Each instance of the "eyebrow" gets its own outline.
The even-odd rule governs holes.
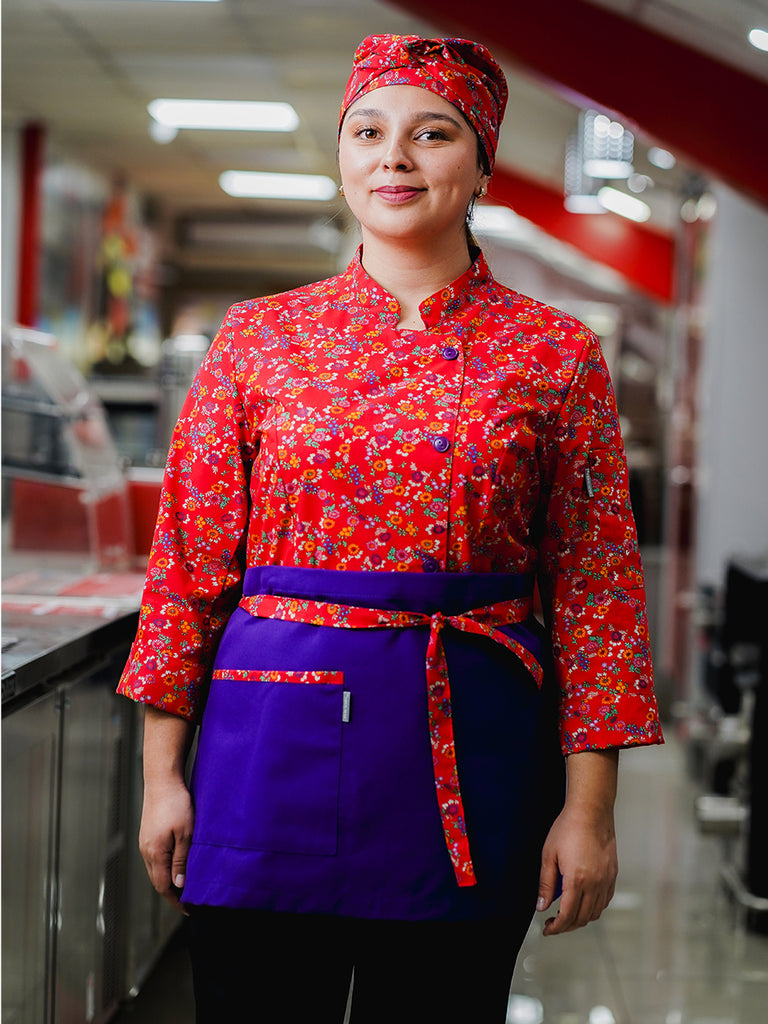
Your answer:
[[[462,126],[460,122],[449,115],[440,112],[425,110],[414,113],[412,120],[415,123],[428,120],[434,120],[447,122],[460,129]],[[374,118],[381,117],[386,119],[387,115],[382,110],[375,108],[365,108],[351,111],[348,116],[353,117]]]

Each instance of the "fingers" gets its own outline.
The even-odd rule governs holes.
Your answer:
[[[565,933],[580,926],[577,922],[580,918],[583,900],[583,894],[569,888],[564,890],[556,916],[546,920],[543,932],[545,936]]]
[[[557,915],[546,920],[543,935],[560,934],[580,928],[599,918],[612,897],[618,870],[615,836],[611,811],[599,815],[586,811],[578,804],[571,807],[567,805],[552,825],[543,849],[540,877],[538,908],[545,910],[551,905],[557,882],[557,869],[562,876],[563,888]]]
[[[569,884],[566,880],[557,915],[547,919],[542,933],[546,936],[560,934],[576,930],[598,919],[610,902],[613,895],[614,885],[597,884]]]
[[[155,890],[170,903],[178,902],[178,897],[171,881],[171,864],[173,847],[170,843],[171,836],[156,840],[143,840],[140,844],[140,849],[150,881]]]
[[[185,881],[186,859],[190,841],[188,837],[177,837],[170,835],[167,843],[146,843],[141,849],[148,875],[154,888],[169,904],[180,911],[185,912],[180,901],[180,894]]]
[[[145,791],[145,797],[139,841],[139,845],[151,883],[158,893],[171,905],[185,913],[180,901],[180,894],[185,882],[186,864],[191,841],[194,817],[188,792],[183,786],[166,790],[156,791]]]
[[[546,845],[542,854],[542,863],[538,888],[537,911],[547,910],[551,905],[555,897],[559,876],[556,857],[550,851]]]
[[[184,887],[186,879],[186,865],[187,857],[191,843],[191,834],[186,834],[177,838],[172,861],[170,875],[172,883],[172,888],[164,897],[186,915],[188,913],[180,901],[180,894]]]
[[[191,843],[191,834],[184,834],[177,837],[172,859],[170,875],[173,885],[179,890],[183,889],[185,882],[186,867],[187,857]]]

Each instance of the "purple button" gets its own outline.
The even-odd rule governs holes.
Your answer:
[[[432,443],[434,449],[440,453],[444,453],[449,451],[451,447],[451,443],[448,437],[441,435],[434,437]]]
[[[435,558],[430,556],[430,557],[425,558],[422,564],[422,568],[424,572],[432,573],[437,572],[440,568],[440,562]]]
[[[454,360],[458,358],[459,352],[458,348],[451,346],[446,346],[442,351],[443,357],[447,360]]]

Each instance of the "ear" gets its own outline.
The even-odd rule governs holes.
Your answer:
[[[483,198],[487,193],[491,178],[491,176],[481,172],[478,176],[477,183],[474,192],[475,198]]]

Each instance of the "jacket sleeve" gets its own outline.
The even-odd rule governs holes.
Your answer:
[[[543,528],[540,550],[540,590],[552,632],[555,669],[560,690],[560,736],[563,753],[663,742],[654,692],[643,576],[629,494],[627,468],[611,381],[597,338],[590,334],[582,350],[545,452]]]
[[[257,439],[251,434],[240,393],[232,343],[238,322],[237,307],[232,307],[196,376],[172,436],[136,636],[117,692],[193,721],[201,712],[213,656],[225,624],[239,599],[244,569],[249,508],[248,497],[249,476]]]

